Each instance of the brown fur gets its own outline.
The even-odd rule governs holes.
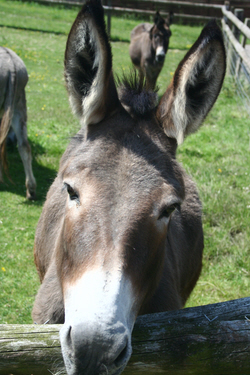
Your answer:
[[[177,142],[200,126],[204,117],[217,97],[223,81],[225,70],[225,54],[221,32],[215,23],[210,23],[203,31],[195,46],[178,67],[173,80],[160,104],[156,106],[154,92],[146,90],[143,84],[132,84],[133,80],[126,80],[122,85],[119,102],[113,79],[111,54],[105,49],[97,49],[107,37],[102,21],[102,9],[99,0],[89,0],[80,13],[67,42],[72,61],[65,60],[65,74],[72,107],[82,111],[81,121],[84,126],[71,141],[61,160],[58,174],[47,195],[46,201],[37,227],[34,251],[36,264],[42,284],[37,295],[33,311],[33,319],[38,323],[63,323],[65,305],[69,292],[89,270],[100,270],[105,273],[108,280],[114,269],[130,281],[133,289],[132,315],[178,309],[184,306],[200,274],[202,263],[203,239],[201,205],[195,185],[176,160]],[[126,347],[122,346],[120,354],[114,358],[113,341],[120,340],[120,331],[112,327],[112,335],[105,336],[109,327],[102,332],[98,329],[100,320],[93,329],[97,336],[92,337],[92,326],[85,322],[76,326],[65,326],[61,337],[64,359],[69,374],[118,374],[123,370],[131,353],[129,341],[125,334]],[[100,108],[103,108],[100,121],[94,124],[83,116],[86,110],[88,119],[94,119],[96,110],[100,116]],[[197,121],[190,95],[194,90],[197,97]],[[82,58],[81,64],[71,62],[81,54]],[[106,76],[106,85],[102,85],[101,71]],[[88,99],[90,107],[86,109],[81,103]],[[75,332],[80,332],[78,339],[74,340]],[[109,87],[109,99],[104,94]],[[97,69],[91,69],[90,60]],[[79,298],[79,309],[82,304],[80,293]],[[209,51],[217,52],[212,57]],[[115,98],[112,107],[110,98]],[[93,285],[84,285],[90,290]],[[94,61],[99,61],[101,65],[95,65]],[[91,39],[94,45],[89,45]]]
[[[165,55],[167,52],[169,43],[169,39],[171,35],[170,26],[174,14],[170,14],[169,19],[165,20],[161,17],[159,13],[157,12],[155,17],[154,24],[144,23],[137,26],[131,31],[131,40],[129,48],[129,53],[134,66],[139,70],[140,74],[146,77],[147,85],[147,89],[154,89],[156,84],[157,79],[163,67],[165,59]],[[157,56],[157,49],[160,45],[163,48],[162,53]]]

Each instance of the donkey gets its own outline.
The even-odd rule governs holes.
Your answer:
[[[36,195],[36,181],[33,174],[32,167],[32,160],[31,149],[27,137],[27,113],[25,91],[25,87],[28,81],[28,74],[24,63],[16,53],[9,49],[4,47],[0,47],[0,119],[1,117],[0,126],[0,182],[3,182],[3,177],[2,173],[3,169],[8,175],[8,170],[6,158],[6,141],[9,133],[15,132],[19,151],[24,167],[26,178],[26,197],[31,200],[35,199]]]
[[[172,81],[158,105],[156,92],[146,89],[145,82],[135,75],[121,81],[119,92],[113,76],[111,49],[105,27],[103,9],[100,0],[88,0],[79,13],[68,36],[65,55],[65,80],[73,112],[79,117],[82,128],[72,139],[61,160],[58,174],[49,190],[36,231],[34,251],[35,262],[42,283],[36,297],[32,315],[35,323],[65,323],[59,333],[65,365],[68,375],[121,374],[131,355],[131,334],[137,315],[183,308],[202,270],[203,235],[201,217],[201,205],[195,185],[176,160],[176,147],[189,134],[196,131],[213,105],[221,88],[225,72],[225,53],[221,31],[214,21],[206,26],[198,39],[178,66]]]
[[[169,44],[169,40],[171,35],[170,27],[173,17],[173,13],[169,13],[169,19],[164,20],[157,11],[154,21],[154,24],[146,23],[140,24],[133,29],[131,33],[131,40],[129,48],[129,52],[133,65],[139,70],[140,74],[146,76],[147,88],[155,89],[157,79],[163,67]]]

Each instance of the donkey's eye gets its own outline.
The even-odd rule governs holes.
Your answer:
[[[79,194],[67,183],[65,183],[65,186],[69,195],[71,201],[72,200],[79,200]]]
[[[174,210],[179,209],[180,209],[180,204],[178,203],[174,203],[176,204],[173,204],[169,206],[164,208],[161,213],[158,219],[166,218],[168,219],[170,217]]]

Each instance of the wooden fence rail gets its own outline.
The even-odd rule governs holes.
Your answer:
[[[231,11],[227,10],[226,6],[222,6],[222,12],[224,16],[234,24],[236,25],[236,26],[239,30],[242,33],[248,38],[250,39],[250,31],[249,27],[248,27],[234,15]]]
[[[144,18],[145,20],[153,17],[158,9],[163,16],[167,16],[171,10],[174,14],[174,22],[179,24],[179,22],[192,24],[203,23],[212,18],[220,19],[221,15],[221,10],[222,4],[213,4],[209,1],[210,3],[200,2],[165,0],[129,0],[125,2],[122,0],[103,0],[103,6],[109,17],[116,15],[120,16],[126,14],[132,14]],[[69,6],[82,6],[83,2],[82,0],[21,0],[24,1],[34,1],[43,4],[51,4]]]
[[[235,50],[247,67],[250,73],[250,57],[246,50],[238,41],[235,37],[233,33],[229,27],[225,22],[223,18],[222,20],[222,24],[223,30],[227,36],[233,46]],[[237,77],[236,78],[237,80]]]
[[[228,44],[226,49],[230,50],[230,45],[234,48],[240,58],[244,63],[250,74],[250,54],[246,47],[246,39],[250,39],[250,29],[247,25],[249,19],[247,18],[245,23],[238,19],[231,11],[227,10],[226,6],[222,6],[222,12],[224,16],[222,20],[222,27],[225,34],[230,44],[229,46]],[[243,9],[235,9],[236,14],[241,14],[242,18],[244,18],[244,13]],[[241,44],[239,40],[242,33],[244,42]],[[227,21],[231,21],[232,27],[232,31],[230,28]],[[229,59],[232,59],[231,53],[229,53]],[[234,62],[234,66],[236,70],[236,65]],[[233,76],[236,71],[233,71]],[[231,63],[229,60],[229,66]],[[238,78],[236,75],[236,79]]]
[[[123,0],[102,0],[104,8],[109,14],[116,15],[130,14],[137,15],[146,19],[153,16],[157,10],[161,12],[164,15],[168,14],[170,10],[175,14],[174,23],[185,23],[192,24],[203,23],[212,18],[221,19],[221,8],[225,0],[197,0],[193,1],[189,0],[126,0],[126,2]],[[44,4],[52,4],[68,6],[82,6],[84,0],[21,0],[24,1],[33,1]],[[236,7],[243,7],[245,12],[245,17],[250,17],[250,0],[231,0],[230,3],[232,9]]]
[[[135,14],[141,16],[147,17],[155,15],[156,10],[159,10],[161,14],[165,17],[169,14],[170,11],[174,13],[174,23],[187,22],[191,24],[201,23],[205,22],[212,17],[215,18],[220,19],[221,15],[221,9],[222,5],[216,4],[197,3],[189,1],[182,1],[160,0],[143,0],[139,4],[134,0],[122,4],[119,0],[104,0],[104,9],[109,12],[113,15],[130,14]],[[148,2],[149,6],[145,6]]]
[[[234,14],[228,10],[229,6],[223,6],[222,9],[223,16],[222,25],[227,53],[227,71],[229,75],[231,75],[234,81],[238,94],[242,100],[248,112],[250,113],[250,43],[249,45],[250,37],[250,18],[244,18],[244,9],[238,8],[234,9]]]
[[[137,319],[132,335],[133,354],[123,374],[128,375],[153,375],[160,374],[183,375],[250,375],[250,298],[244,298],[238,300],[163,313],[142,316]],[[65,374],[61,352],[59,338],[60,325],[0,325],[0,375],[36,375]]]

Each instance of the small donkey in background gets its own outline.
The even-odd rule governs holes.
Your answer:
[[[38,323],[64,323],[60,333],[62,351],[68,375],[119,375],[125,367],[132,353],[131,337],[134,324],[138,315],[182,308],[195,285],[200,274],[202,263],[203,239],[201,205],[195,184],[176,160],[176,149],[186,136],[197,130],[213,105],[220,91],[225,73],[225,53],[221,31],[214,21],[204,28],[199,38],[178,66],[172,81],[158,105],[156,93],[145,88],[143,81],[132,76],[121,83],[119,94],[113,77],[111,48],[106,31],[101,0],[87,0],[79,13],[69,34],[65,54],[65,79],[73,112],[79,117],[82,128],[71,141],[61,160],[58,174],[49,190],[37,228],[34,249],[35,261],[41,282],[33,310],[33,320]]]
[[[171,36],[170,25],[173,19],[173,13],[171,12],[166,20],[160,16],[159,12],[157,12],[154,20],[154,24],[146,23],[140,24],[133,29],[131,33],[131,40],[129,48],[129,53],[134,66],[139,70],[140,74],[146,77],[147,88],[154,89],[156,84],[157,79],[163,67],[166,54],[168,49],[170,36]]]
[[[8,170],[6,158],[6,141],[9,133],[13,131],[16,135],[19,153],[23,162],[26,178],[26,197],[31,200],[35,199],[36,195],[36,183],[32,169],[32,160],[31,149],[27,137],[27,113],[25,91],[25,87],[28,81],[28,74],[24,63],[16,53],[9,49],[4,47],[0,47],[0,116],[1,120],[0,127],[0,183],[3,179],[2,173],[3,169],[8,175]]]

